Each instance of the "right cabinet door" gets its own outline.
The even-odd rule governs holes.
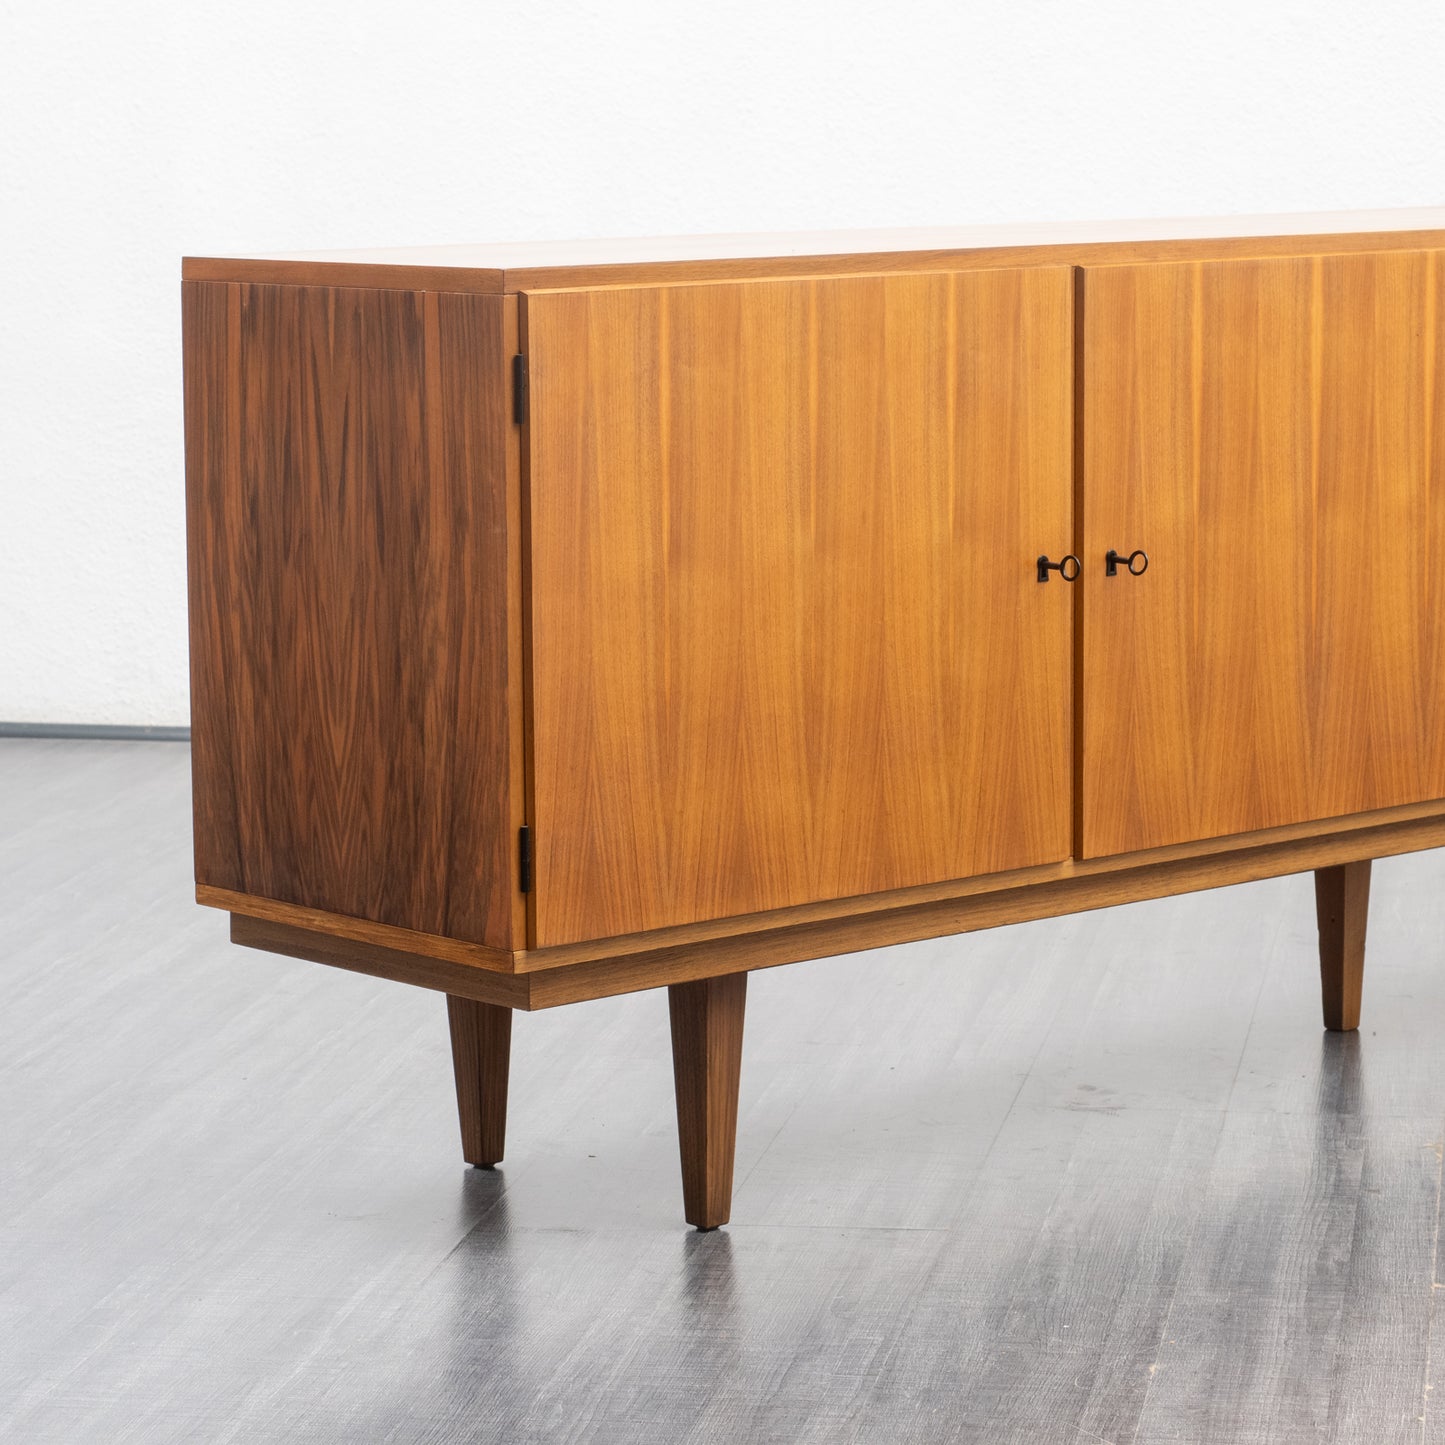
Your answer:
[[[1445,797],[1445,251],[1415,251],[1089,268],[1083,272],[1079,494],[1082,498],[1079,841],[1084,856],[1101,856]],[[1134,554],[1136,575],[1121,563],[1107,576],[1106,553]]]

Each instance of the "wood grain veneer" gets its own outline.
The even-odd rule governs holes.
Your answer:
[[[184,297],[196,870],[200,883],[505,949],[523,941],[514,929],[517,718],[520,714],[514,513],[507,491],[508,371],[502,298],[286,286],[186,283]]]
[[[951,270],[963,267],[1043,263],[1102,264],[1119,262],[1377,249],[1382,245],[1445,246],[1445,208],[1421,208],[1327,213],[956,226],[381,248],[228,258],[186,258],[183,273],[187,279],[412,288],[484,293],[517,292],[552,287],[666,283],[906,271]]]
[[[1063,266],[944,275],[551,293],[524,300],[530,377],[529,476],[533,808],[537,837],[535,944],[547,946],[1050,862],[1069,853],[1072,594],[1067,584],[1038,585],[1039,551],[1062,555],[1071,545],[1071,272]]]
[[[1100,856],[1445,797],[1445,335],[1439,306],[1445,251],[1402,251],[1360,255],[1087,269],[1083,279],[1083,467],[1082,854]],[[1109,548],[1149,552],[1148,573],[1105,579],[1102,557]]]

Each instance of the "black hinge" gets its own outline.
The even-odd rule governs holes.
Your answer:
[[[513,357],[513,380],[514,422],[520,425],[528,420],[528,377],[527,360],[524,355],[519,354]]]
[[[518,850],[519,876],[519,891],[525,894],[530,892],[532,888],[533,864],[533,853],[530,827],[524,825],[519,829]]]

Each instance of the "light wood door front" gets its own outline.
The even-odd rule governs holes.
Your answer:
[[[536,944],[621,934],[1059,860],[1070,852],[1072,587],[1036,581],[1036,557],[1068,553],[1071,542],[1071,270],[1047,269],[535,293],[523,298],[529,373],[530,652]]]
[[[1083,285],[1083,444],[1082,853],[1097,856],[1445,797],[1445,331],[1440,314],[1445,252],[1404,252],[1085,269]],[[1151,559],[1145,575],[1105,577],[1104,553],[1141,548]]]

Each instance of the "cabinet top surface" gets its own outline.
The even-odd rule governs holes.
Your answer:
[[[422,246],[185,258],[184,279],[379,286],[494,293],[584,285],[712,280],[818,273],[939,269],[954,265],[1136,261],[1295,253],[1322,249],[1364,249],[1405,244],[1445,245],[1445,207],[1322,213],[982,225]]]

